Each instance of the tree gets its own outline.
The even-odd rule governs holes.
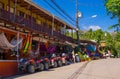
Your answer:
[[[118,53],[114,53],[115,55],[119,55],[117,54],[120,53],[120,32],[117,32],[114,37],[115,48],[117,52]]]
[[[98,42],[96,43],[100,43],[104,38],[104,32],[100,29],[99,29],[95,31],[94,31],[91,29],[89,30],[83,34],[82,34],[80,38],[84,40],[84,39],[87,40],[94,40]]]
[[[118,30],[119,25],[120,27],[120,0],[105,0],[105,6],[107,10],[108,14],[108,15],[112,15],[111,18],[112,20],[112,18],[116,18],[117,16],[118,20],[118,24],[115,24],[110,27],[111,28],[117,28],[117,32]]]
[[[111,18],[111,19],[116,18],[118,18],[118,23],[113,25],[109,27],[109,29],[116,28],[117,33],[113,35],[111,36],[113,36],[111,40],[108,40],[107,44],[108,42],[108,44],[112,49],[114,53],[114,55],[117,55],[117,52],[120,52],[120,41],[119,43],[120,39],[120,33],[117,31],[119,31],[120,23],[120,0],[105,0],[105,6],[107,10],[108,14],[108,15],[112,15]]]
[[[66,36],[69,36],[70,34],[68,30],[66,32]]]
[[[94,36],[95,34],[94,39],[98,42],[96,43],[100,43],[104,38],[104,33],[101,29],[97,29],[99,30],[94,31]]]

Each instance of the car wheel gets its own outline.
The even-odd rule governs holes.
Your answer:
[[[58,65],[56,61],[54,63],[54,67],[55,69]]]
[[[28,65],[28,73],[32,74],[33,73],[35,72],[35,67],[32,65]]]
[[[46,62],[44,65],[44,69],[47,70],[49,69],[49,64]]]
[[[62,66],[62,62],[60,61],[58,61],[58,66],[61,67]]]
[[[44,70],[44,65],[45,64],[41,63],[40,64],[39,70],[42,71]]]
[[[66,59],[65,61],[65,65],[68,65],[68,61]]]

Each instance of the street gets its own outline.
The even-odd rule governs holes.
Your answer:
[[[48,71],[37,72],[33,74],[18,75],[7,78],[5,79],[120,79],[120,59],[114,58],[116,59],[110,58],[112,59],[108,58],[110,59],[106,59],[94,60],[89,62],[85,61],[87,62],[82,62],[73,64],[66,66],[55,68],[51,69]]]

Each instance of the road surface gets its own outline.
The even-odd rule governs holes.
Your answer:
[[[57,68],[51,69],[48,71],[37,72],[33,74],[18,75],[7,78],[5,79],[120,79],[120,59],[117,58],[113,59],[114,58],[110,59],[111,58],[107,59],[94,60],[90,62],[84,62],[72,64],[70,65]]]

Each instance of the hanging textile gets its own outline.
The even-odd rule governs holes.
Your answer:
[[[48,40],[45,44],[45,45],[47,49],[49,45],[49,41]]]
[[[94,45],[88,44],[87,46],[87,50],[92,51],[94,51],[95,53],[96,49],[96,46]]]
[[[29,33],[26,39],[23,47],[24,49],[23,48],[23,53],[27,53],[30,49],[31,51],[31,47],[32,41],[31,43],[32,40],[30,36],[30,35]]]
[[[34,49],[29,51],[30,53],[30,57],[33,58],[37,58],[39,56],[40,52],[40,39],[39,37],[39,42],[34,42],[34,43],[38,43],[34,45],[38,46],[35,48],[37,49],[32,48]],[[33,41],[32,43],[33,44]]]
[[[40,39],[39,37],[39,41],[37,45],[37,50],[35,52],[36,55],[38,55],[40,50]]]
[[[3,32],[2,33],[0,33],[0,48],[2,48],[2,49],[11,49],[14,48],[22,42],[23,39],[22,38],[19,40],[18,43],[16,39],[16,43],[14,42],[14,44],[11,44],[7,39]],[[15,41],[15,40],[14,40]]]
[[[48,47],[47,52],[51,53],[55,53],[56,51],[56,46],[54,45],[52,45]]]

